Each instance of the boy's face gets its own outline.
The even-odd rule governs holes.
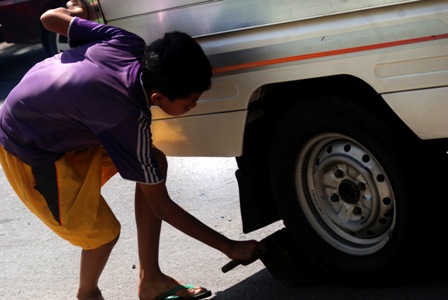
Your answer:
[[[159,107],[166,113],[173,116],[178,116],[183,114],[194,108],[197,104],[197,101],[202,93],[196,92],[192,93],[189,97],[185,98],[178,98],[171,102],[167,97],[162,94],[158,92],[154,92],[151,94],[150,101],[151,103]]]

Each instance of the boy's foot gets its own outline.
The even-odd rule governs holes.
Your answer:
[[[106,300],[101,296],[103,295],[97,295],[97,296],[86,298],[88,299],[83,299],[86,300]]]
[[[97,294],[93,296],[87,296],[86,298],[82,297],[80,298],[78,295],[78,299],[85,300],[105,300],[102,295],[101,291],[99,289],[97,293]]]
[[[176,286],[157,297],[156,300],[168,300],[195,299],[203,299],[212,295],[211,291],[210,291],[205,288],[201,287],[197,287],[191,284],[182,284],[177,286]],[[187,291],[188,296],[183,293],[178,293],[181,291]]]

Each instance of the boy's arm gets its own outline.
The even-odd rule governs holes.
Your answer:
[[[231,240],[209,227],[187,212],[171,199],[166,188],[165,182],[151,185],[137,182],[135,196],[136,203],[147,203],[147,205],[137,205],[142,210],[144,206],[150,209],[152,214],[186,234],[220,251],[232,259],[249,263],[255,259],[258,244],[255,240],[245,241],[237,241]],[[158,149],[154,147],[152,151],[154,151],[154,155],[160,168],[162,174],[166,179],[168,167],[165,154]],[[140,212],[136,215],[138,219],[146,216],[145,212]],[[149,234],[146,232],[138,232],[144,235]],[[145,235],[139,238],[146,239]]]
[[[61,8],[52,9],[47,11],[41,15],[40,19],[43,25],[47,30],[55,32],[64,36],[67,36],[67,33],[71,20],[76,16],[84,19],[88,19],[88,11],[85,5],[82,0],[71,0],[67,2],[67,8],[59,7]]]
[[[165,221],[174,227],[188,235],[220,251],[232,259],[236,259],[242,261],[248,261],[253,260],[254,255],[257,245],[257,241],[248,241],[240,242],[231,240],[209,227],[184,210],[171,199],[166,188],[165,182],[153,185],[137,183],[136,190],[136,197],[141,197],[135,201],[146,201],[154,214],[160,219]]]

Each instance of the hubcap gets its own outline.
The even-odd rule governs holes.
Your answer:
[[[296,188],[300,204],[308,220],[316,232],[328,243],[340,251],[354,255],[366,255],[374,253],[384,247],[393,231],[395,224],[395,202],[392,187],[386,174],[379,162],[365,147],[345,136],[330,133],[315,137],[301,150],[296,167]]]

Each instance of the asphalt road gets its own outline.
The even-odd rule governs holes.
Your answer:
[[[181,280],[205,286],[215,292],[211,298],[220,300],[253,299],[269,300],[284,299],[310,300],[325,299],[337,300],[416,299],[428,300],[448,299],[448,276],[442,273],[438,280],[397,285],[362,287],[324,282],[305,285],[275,280],[260,261],[244,267],[239,267],[225,274],[219,269],[229,260],[220,253],[182,234],[165,223],[162,230],[160,264],[165,272]],[[15,195],[0,168],[0,191],[1,195],[0,224],[0,300],[43,299],[48,300],[75,299],[78,278],[80,250],[61,240],[40,223],[38,219],[28,212]],[[169,158],[168,188],[173,199],[205,223],[233,239],[261,239],[283,227],[280,221],[262,230],[246,235],[242,234],[241,220],[239,211],[237,183],[234,174],[237,165],[232,158]],[[101,279],[100,286],[106,299],[120,300],[137,299],[138,263],[133,204],[133,184],[116,176],[103,188],[103,194],[123,225],[121,237],[112,254]],[[40,45],[24,46],[0,44],[0,102],[5,99],[10,90],[33,64],[46,57]]]

